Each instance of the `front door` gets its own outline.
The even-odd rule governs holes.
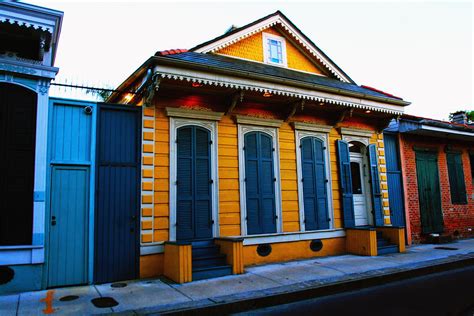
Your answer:
[[[437,153],[417,151],[416,154],[416,164],[420,214],[421,217],[422,233],[438,233],[442,232],[444,227],[441,206],[440,186],[439,179]]]
[[[212,238],[212,185],[213,179],[211,179],[211,135],[209,130],[198,126],[185,126],[177,129],[177,221],[176,236],[177,240],[192,240]]]
[[[48,282],[48,287],[83,284],[88,282],[88,270],[87,268],[88,256],[89,192],[89,166],[56,166],[52,169],[51,192],[51,219],[49,241]]]
[[[138,275],[139,251],[139,208],[140,186],[141,116],[140,107],[126,107],[118,105],[107,105],[103,104],[99,107],[97,135],[97,158],[95,232],[95,282],[100,283],[111,282],[119,280],[135,279]]]
[[[368,215],[367,198],[366,199],[367,191],[367,187],[364,174],[364,170],[363,155],[356,153],[351,153],[350,163],[351,167],[352,183],[352,187],[354,210],[355,226],[363,226],[371,224],[370,219]]]
[[[262,132],[251,132],[246,134],[244,140],[245,162],[245,178],[246,198],[247,220],[247,234],[251,234],[276,233],[276,222],[275,185],[274,164],[273,157],[274,153],[272,136]]]

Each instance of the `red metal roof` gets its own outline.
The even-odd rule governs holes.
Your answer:
[[[155,53],[155,56],[159,56],[172,55],[177,54],[184,53],[188,51],[187,49],[171,49],[169,50],[159,51]]]
[[[383,91],[369,86],[363,85],[360,86],[363,88],[365,88],[376,92],[381,93],[390,97],[402,100],[404,100],[400,97],[398,97],[394,95]]]

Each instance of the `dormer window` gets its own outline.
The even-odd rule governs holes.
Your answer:
[[[264,62],[270,64],[282,66],[287,66],[286,49],[286,40],[282,37],[267,33],[263,33],[264,57]]]

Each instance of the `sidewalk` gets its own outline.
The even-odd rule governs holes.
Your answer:
[[[407,253],[367,257],[348,255],[319,258],[291,262],[248,267],[245,274],[228,276],[214,279],[198,281],[185,284],[173,284],[157,279],[126,282],[126,287],[113,287],[109,284],[63,288],[47,291],[27,292],[14,295],[0,296],[0,316],[17,315],[43,315],[51,311],[60,315],[72,314],[81,315],[120,312],[124,314],[139,314],[173,312],[199,308],[204,312],[210,312],[213,308],[235,304],[242,306],[259,300],[270,300],[273,296],[274,302],[281,302],[279,295],[285,295],[285,298],[306,293],[311,295],[335,292],[350,288],[350,283],[368,286],[374,284],[374,280],[386,282],[408,273],[405,277],[428,272],[436,266],[440,268],[449,264],[456,264],[468,260],[472,263],[474,259],[474,238],[441,245],[419,245],[407,248]],[[97,308],[90,301],[99,297],[113,297],[119,304],[111,308]],[[69,301],[60,301],[60,297],[75,295],[79,298]],[[448,249],[434,249],[437,247],[447,247]],[[52,308],[47,309],[49,301]]]

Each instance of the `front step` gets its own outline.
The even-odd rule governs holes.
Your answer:
[[[383,238],[382,232],[377,232],[377,255],[381,255],[393,253],[398,253],[399,249],[398,245],[392,244],[390,244],[390,243],[387,239]]]
[[[232,274],[232,266],[227,264],[226,263],[226,255],[220,253],[220,246],[215,244],[213,239],[208,240],[192,241],[192,280],[199,280],[213,278]]]
[[[224,276],[232,274],[232,267],[229,265],[224,265],[222,266],[217,266],[207,267],[195,268],[193,267],[192,275],[192,279],[193,281],[213,278]]]

